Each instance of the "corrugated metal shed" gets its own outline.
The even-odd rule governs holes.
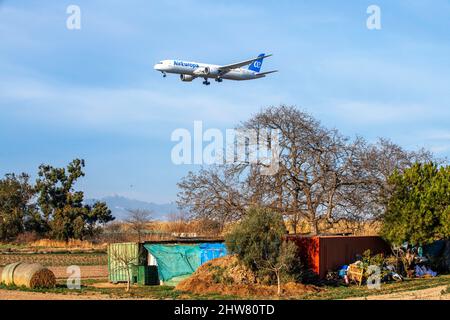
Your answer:
[[[114,283],[123,282],[127,282],[127,267],[133,275],[134,267],[140,265],[145,265],[147,257],[146,252],[142,244],[131,242],[129,243],[114,243],[108,245],[108,267],[109,281]]]
[[[289,235],[287,239],[296,243],[299,249],[299,256],[303,264],[317,274],[320,278],[324,278],[329,271],[335,270],[341,266],[355,261],[356,255],[362,255],[366,250],[370,250],[372,254],[376,254],[380,253],[389,254],[391,250],[389,246],[381,237],[375,236],[326,236],[306,237]]]

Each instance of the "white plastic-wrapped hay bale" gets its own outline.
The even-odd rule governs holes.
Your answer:
[[[51,288],[55,287],[56,283],[56,278],[53,272],[39,264],[15,263],[5,267],[4,271],[2,272],[2,282],[9,285],[24,286],[30,288]],[[7,270],[7,273],[4,272]]]
[[[6,285],[13,285],[14,283],[13,278],[16,267],[21,264],[21,262],[17,262],[8,265],[4,267],[2,272],[0,282],[5,284]]]

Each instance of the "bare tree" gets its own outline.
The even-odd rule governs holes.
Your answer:
[[[131,287],[132,273],[132,269],[138,262],[132,250],[124,250],[119,247],[112,245],[108,246],[108,254],[110,258],[110,263],[112,271],[116,273],[125,272],[127,280],[126,292],[129,292]]]
[[[189,218],[186,212],[182,211],[177,211],[179,212],[173,212],[168,215],[168,219],[170,222],[169,227],[168,225],[168,230],[173,233],[186,233],[190,231],[190,223]]]
[[[369,184],[370,188],[366,187],[364,200],[365,210],[372,213],[375,218],[379,217],[385,210],[387,201],[392,191],[389,186],[388,179],[396,170],[402,172],[417,162],[421,163],[426,162],[435,161],[439,162],[442,160],[435,159],[431,153],[423,149],[411,152],[404,149],[387,139],[379,138],[377,143],[367,146],[359,156],[360,162],[360,170],[364,171],[371,183]]]
[[[105,225],[104,229],[103,227],[102,237],[106,239],[109,243],[121,242],[124,240],[123,233],[123,223],[118,221],[114,221]]]
[[[242,191],[244,187],[233,167],[221,166],[216,166],[208,170],[202,170],[198,173],[189,172],[187,176],[182,179],[178,186],[181,191],[178,195],[178,205],[193,214],[192,218],[212,219],[219,222],[222,227],[228,222],[239,219],[245,211],[246,207],[246,201]]]
[[[285,216],[295,233],[301,220],[307,222],[313,235],[321,232],[321,223],[330,226],[340,221],[351,220],[357,222],[376,218],[384,210],[383,194],[389,194],[387,187],[387,178],[396,170],[403,170],[414,162],[432,158],[426,151],[408,152],[387,140],[380,139],[376,144],[369,144],[360,137],[350,139],[342,135],[335,129],[327,129],[311,116],[291,106],[280,106],[267,108],[239,126],[238,129],[250,129],[257,132],[259,139],[269,130],[276,130],[280,133],[278,141],[279,147],[279,170],[273,175],[264,175],[260,173],[263,163],[240,163],[217,166],[194,173],[190,173],[179,184],[180,191],[178,199],[179,206],[188,210],[197,218],[210,218],[225,222],[239,219],[249,207],[257,205],[270,208]]]
[[[127,209],[128,213],[128,216],[126,220],[125,220],[129,226],[130,229],[134,231],[137,235],[138,239],[138,242],[141,242],[143,233],[144,233],[148,226],[151,221],[152,213],[153,215],[152,211],[139,209]]]
[[[279,141],[280,149],[280,157],[277,188],[273,188],[274,194],[270,195],[268,205],[272,206],[286,202],[282,207],[276,208],[290,219],[294,231],[300,217],[307,220],[313,234],[319,233],[319,220],[324,217],[330,220],[338,217],[336,208],[340,203],[339,193],[345,186],[357,183],[358,177],[352,175],[352,165],[355,161],[355,150],[361,142],[357,140],[352,143],[346,138],[339,134],[337,130],[323,128],[319,122],[307,114],[299,111],[292,107],[283,106],[279,108],[270,108],[254,117],[244,124],[245,128],[260,130],[275,129],[281,132]],[[254,190],[265,190],[258,187]]]
[[[281,294],[281,288],[282,282],[293,266],[296,262],[296,258],[297,246],[292,242],[284,241],[281,245],[279,254],[274,262],[269,259],[264,261],[260,268],[271,272],[275,275],[277,282],[277,293],[279,297]]]

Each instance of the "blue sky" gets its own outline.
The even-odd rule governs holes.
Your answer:
[[[178,128],[192,129],[194,120],[202,120],[205,128],[231,128],[266,106],[283,103],[296,105],[321,120],[325,126],[335,127],[348,136],[361,135],[371,142],[382,135],[411,150],[425,146],[442,158],[450,155],[450,2],[444,0],[428,1],[303,1],[216,1],[128,1],[94,0],[50,1],[0,0],[0,174],[23,171],[35,174],[40,163],[62,166],[77,156],[86,160],[86,176],[79,184],[89,198],[117,194],[146,201],[163,202],[176,200],[176,182],[196,166],[174,166],[169,155],[175,143],[170,141],[171,132]],[[207,88],[198,81],[183,84],[175,75],[164,79],[153,68],[153,64],[162,59],[176,58],[221,64],[226,64],[253,57],[261,52],[274,53],[263,65],[263,70],[280,69],[279,73],[258,81],[213,83]],[[366,29],[367,7],[375,3],[381,8],[382,30]],[[66,9],[71,3],[81,7],[81,30],[68,30]]]

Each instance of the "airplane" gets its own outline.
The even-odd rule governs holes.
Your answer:
[[[154,65],[154,69],[162,73],[164,78],[167,76],[167,73],[174,74],[179,74],[182,82],[190,82],[197,78],[204,78],[203,85],[210,85],[209,79],[213,79],[217,82],[222,83],[223,79],[232,80],[250,80],[262,78],[267,75],[279,71],[275,70],[266,72],[260,72],[262,65],[264,59],[273,55],[266,55],[262,53],[258,57],[240,62],[222,66],[217,65],[193,62],[189,62],[181,60],[164,60]],[[250,66],[247,68],[241,68],[248,65]]]

